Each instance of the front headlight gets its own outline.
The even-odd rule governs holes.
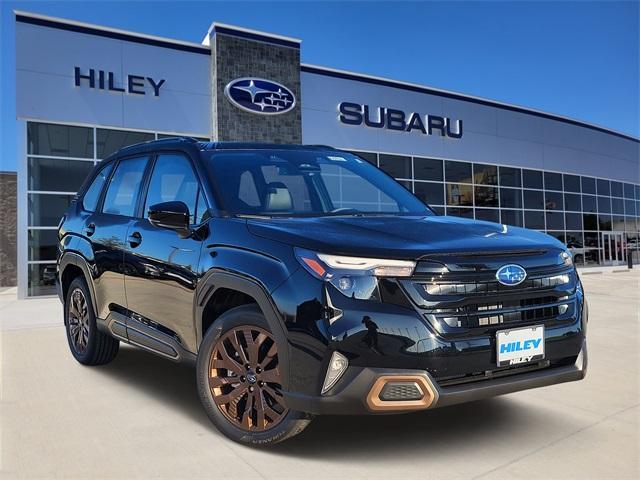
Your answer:
[[[358,299],[379,299],[377,278],[382,277],[408,277],[412,275],[416,265],[415,261],[382,259],[333,255],[324,254],[296,248],[295,253],[297,258],[305,269],[315,277],[330,283],[345,296]]]
[[[568,251],[562,251],[559,255],[559,263],[566,266],[570,266],[573,265],[573,261],[571,253]]]

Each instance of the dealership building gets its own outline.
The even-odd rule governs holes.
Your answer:
[[[301,40],[214,22],[201,44],[180,41],[16,11],[17,189],[12,190],[17,202],[16,246],[3,239],[1,257],[11,259],[13,247],[19,297],[53,295],[58,219],[94,165],[125,145],[177,135],[217,141],[249,141],[329,145],[351,151],[386,171],[441,214],[480,219],[544,231],[569,245],[578,264],[585,266],[626,264],[629,255],[637,263],[640,216],[640,140],[634,137],[591,124],[527,108],[414,84],[300,63]],[[357,201],[358,185],[342,194]],[[3,268],[3,275],[11,275],[11,268]]]

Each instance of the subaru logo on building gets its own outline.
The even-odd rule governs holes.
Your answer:
[[[527,274],[524,268],[518,265],[512,264],[501,266],[496,273],[496,279],[502,284],[508,286],[514,286],[519,284],[523,282],[526,278]]]
[[[295,107],[296,101],[293,92],[283,85],[273,81],[259,78],[246,77],[233,80],[226,85],[224,93],[233,104],[239,108],[256,114],[273,115],[285,113],[290,111]]]

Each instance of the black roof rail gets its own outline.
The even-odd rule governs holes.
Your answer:
[[[169,137],[161,139],[145,141],[123,147],[117,151],[108,156],[103,160],[107,160],[112,157],[117,156],[127,155],[138,152],[142,153],[151,150],[155,147],[165,147],[175,145],[186,145],[184,144],[193,145],[199,143],[199,140],[192,137],[187,137],[177,136],[175,137]]]
[[[307,145],[266,143],[254,142],[209,142],[207,143],[203,143],[203,150],[238,150],[242,149],[257,150],[311,150],[337,150],[333,147],[322,145]]]
[[[196,143],[199,141],[192,137],[175,136],[177,137],[169,137],[161,139],[145,141],[123,147],[121,150],[122,151],[132,148],[139,147],[143,145],[159,145],[159,146],[168,144],[184,142],[191,143]]]

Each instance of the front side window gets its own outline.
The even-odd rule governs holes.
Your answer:
[[[148,157],[138,157],[121,160],[118,165],[109,183],[104,202],[102,211],[105,213],[126,216],[134,216],[137,201]]]
[[[114,164],[109,163],[99,171],[85,193],[82,202],[83,207],[85,211],[93,212],[96,210],[100,195]]]
[[[223,209],[232,214],[302,216],[397,214],[432,215],[432,211],[402,186],[366,161],[348,153],[325,151],[276,150],[248,151],[232,151],[212,152],[209,158],[212,180],[221,199]]]
[[[175,154],[164,154],[158,156],[150,182],[144,212],[147,218],[149,209],[154,204],[173,201],[180,201],[186,204],[190,213],[190,224],[200,223],[205,217],[207,210],[205,201],[199,186],[198,180],[188,159],[181,155]]]

